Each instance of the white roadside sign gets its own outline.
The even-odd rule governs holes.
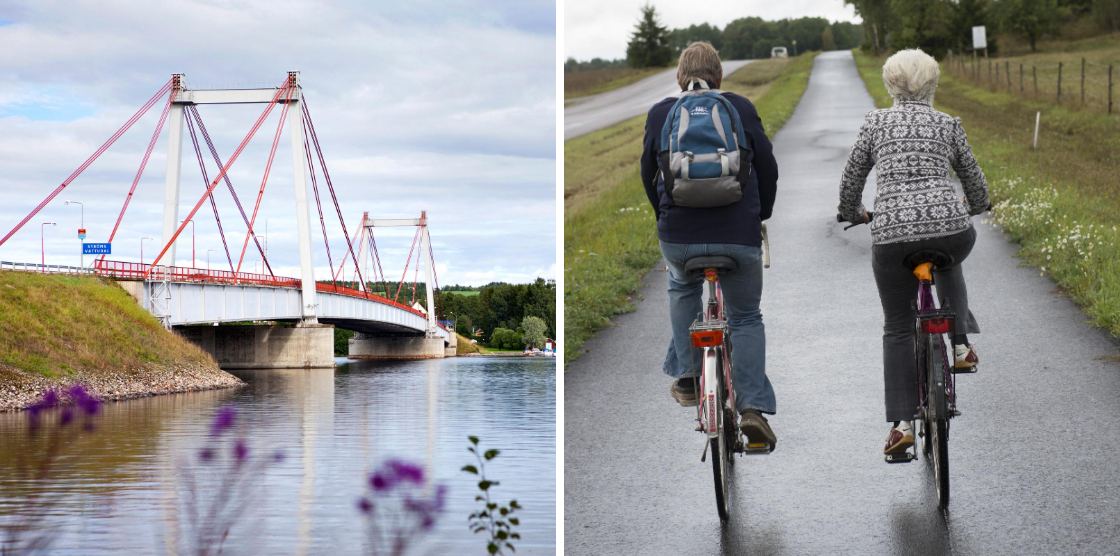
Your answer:
[[[985,26],[976,26],[972,27],[973,47],[975,49],[987,49],[986,36],[986,30]]]

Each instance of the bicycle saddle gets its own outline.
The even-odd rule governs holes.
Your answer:
[[[719,273],[725,273],[737,270],[738,264],[736,260],[728,256],[722,255],[704,255],[688,259],[685,263],[685,270],[688,275],[703,275],[705,270],[710,268],[715,270]]]
[[[913,270],[919,265],[927,262],[932,263],[935,268],[940,269],[948,268],[954,264],[954,259],[949,255],[941,251],[930,249],[915,252],[905,257],[903,262],[908,270]]]

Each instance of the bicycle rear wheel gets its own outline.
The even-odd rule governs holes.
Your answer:
[[[710,444],[717,509],[721,521],[726,521],[729,517],[729,474],[731,470],[730,457],[730,439],[725,426],[726,418],[724,408],[726,401],[725,387],[720,379],[721,372],[720,361],[714,349],[705,358],[705,370],[706,384],[710,385],[705,393],[704,404],[711,404],[704,408],[709,419],[715,419],[716,436],[710,439]]]
[[[944,508],[948,507],[950,496],[950,479],[948,453],[948,411],[946,401],[945,381],[948,373],[944,340],[938,335],[930,335],[927,352],[928,390],[930,398],[927,410],[927,441],[930,445],[933,462],[935,483],[938,497],[938,507]]]

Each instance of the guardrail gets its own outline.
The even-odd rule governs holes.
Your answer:
[[[46,265],[34,263],[24,263],[4,261],[0,261],[0,270],[7,270],[33,272],[55,274],[94,274],[93,269],[63,265]]]

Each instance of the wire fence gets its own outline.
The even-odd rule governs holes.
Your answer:
[[[1045,100],[1067,107],[1099,109],[1111,114],[1120,107],[1114,107],[1114,90],[1120,77],[1113,66],[1089,61],[1084,58],[1054,63],[1031,63],[971,56],[951,55],[946,62],[946,67],[955,74],[994,90],[1003,90],[1032,99]]]

